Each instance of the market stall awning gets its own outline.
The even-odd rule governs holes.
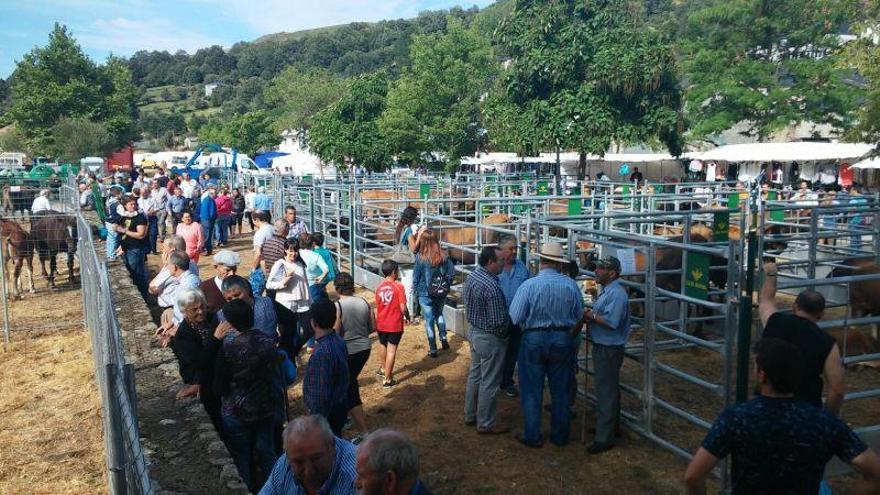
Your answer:
[[[789,142],[787,143],[753,143],[722,146],[702,153],[695,153],[693,157],[706,161],[733,162],[804,162],[844,160],[854,160],[865,156],[874,149],[874,145],[863,143],[834,143],[812,142]]]
[[[880,169],[880,157],[874,157],[872,158],[864,159],[852,165],[853,168],[862,169],[874,169],[872,170]]]
[[[282,156],[286,156],[290,153],[288,153],[277,151],[273,151],[260,154],[255,156],[254,161],[258,167],[263,168],[270,168],[274,159]]]

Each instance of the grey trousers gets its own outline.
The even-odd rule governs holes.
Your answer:
[[[168,214],[166,210],[161,210],[156,213],[158,228],[158,234],[160,239],[165,239],[167,232],[167,222]]]
[[[595,373],[595,383],[597,402],[597,419],[595,439],[596,443],[606,444],[612,442],[618,427],[620,408],[620,391],[619,387],[620,373],[624,356],[624,346],[607,346],[593,343],[592,348],[592,356]]]
[[[496,398],[501,382],[507,345],[507,338],[501,338],[481,330],[471,327],[468,336],[470,342],[472,362],[468,373],[465,402],[465,421],[476,421],[478,431],[495,428],[497,416],[497,403]]]

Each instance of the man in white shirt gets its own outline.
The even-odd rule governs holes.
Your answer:
[[[247,191],[245,195],[245,215],[250,225],[251,231],[254,231],[254,223],[251,215],[254,210],[254,208],[256,193],[253,186],[247,188]]]
[[[253,241],[253,248],[255,255],[255,260],[259,260],[261,247],[266,240],[271,238],[274,234],[274,229],[269,220],[269,216],[268,212],[261,211],[257,211],[253,213],[256,230]]]
[[[193,195],[193,191],[198,187],[197,181],[193,180],[188,173],[183,173],[181,181],[179,185],[182,191],[183,197],[187,199],[191,199]]]
[[[32,204],[31,213],[38,213],[52,210],[48,195],[49,197],[49,190],[43,189],[35,199]]]
[[[159,305],[168,304],[174,308],[171,317],[171,322],[178,325],[183,319],[182,310],[178,304],[177,295],[184,290],[189,289],[195,289],[199,288],[201,282],[198,276],[194,274],[190,270],[190,260],[188,256],[185,252],[175,251],[170,254],[167,265],[165,267],[170,276],[169,281],[174,288],[169,296],[166,291],[163,291],[162,296],[168,295],[170,299],[164,299],[160,296]],[[163,312],[163,325],[165,322],[165,316]]]

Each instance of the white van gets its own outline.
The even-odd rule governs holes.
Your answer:
[[[93,173],[100,175],[104,173],[105,167],[105,160],[100,157],[86,157],[80,160],[80,169],[86,169]]]
[[[25,165],[26,155],[23,153],[9,152],[0,153],[0,170],[19,171],[25,170]]]

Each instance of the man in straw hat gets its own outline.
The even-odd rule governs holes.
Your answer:
[[[621,266],[619,259],[613,256],[606,256],[597,262],[595,273],[597,280],[603,287],[592,310],[588,309],[584,312],[584,319],[589,328],[589,337],[592,343],[592,356],[595,372],[597,404],[597,422],[594,441],[586,450],[591,454],[598,454],[613,448],[613,438],[618,434],[619,428],[620,395],[619,386],[620,371],[623,361],[625,347],[631,331],[631,321],[628,295],[625,289],[619,281]]]
[[[539,255],[541,267],[537,276],[524,282],[516,293],[509,311],[512,323],[520,326],[523,330],[518,363],[521,399],[524,417],[524,432],[517,439],[523,444],[530,447],[540,447],[543,443],[541,436],[541,418],[544,378],[548,378],[552,402],[550,441],[558,446],[568,443],[570,424],[568,407],[572,375],[570,371],[572,338],[574,331],[579,328],[583,318],[583,299],[577,284],[562,272],[568,261],[564,255],[562,245],[555,242],[545,243]]]

